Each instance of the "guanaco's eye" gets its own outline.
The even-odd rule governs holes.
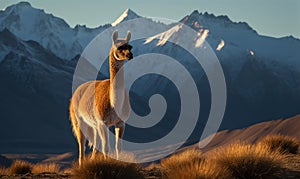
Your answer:
[[[120,50],[120,51],[125,49],[124,46],[120,46],[119,48],[118,46],[118,50]]]
[[[123,50],[131,50],[132,48],[132,46],[128,44],[125,44],[123,45],[119,47],[118,46],[118,50],[122,51]]]

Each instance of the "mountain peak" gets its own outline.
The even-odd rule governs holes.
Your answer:
[[[5,9],[5,11],[9,11],[13,10],[11,11],[16,11],[16,10],[18,11],[30,8],[33,8],[29,2],[19,2],[19,3],[9,6]]]
[[[199,15],[199,11],[198,10],[194,10],[191,14],[191,16],[194,15]]]
[[[221,28],[227,28],[231,27],[231,28],[248,30],[252,31],[256,33],[256,31],[251,28],[247,23],[243,22],[234,22],[231,20],[230,20],[228,16],[224,15],[216,16],[212,13],[204,12],[204,13],[197,11],[199,10],[194,10],[191,14],[186,16],[181,20],[179,21],[181,22],[192,27],[197,29],[202,28],[212,29]]]
[[[133,15],[138,16],[134,11],[129,8],[127,9],[123,12],[129,15]]]
[[[32,7],[30,3],[25,1],[23,1],[18,3],[17,2],[16,6],[21,7],[28,7],[28,6]]]
[[[207,21],[208,19],[215,21],[221,21],[219,20],[226,22],[233,23],[226,15],[216,16],[212,13],[204,12],[205,13],[200,12],[200,14],[198,10],[194,10],[190,15],[188,15],[181,20],[181,22],[192,21]]]
[[[122,22],[129,20],[136,19],[134,18],[139,18],[142,16],[137,15],[135,12],[130,9],[126,9],[120,16],[116,21],[111,24],[113,26],[115,26],[121,23]]]

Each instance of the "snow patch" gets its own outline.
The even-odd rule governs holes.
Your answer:
[[[157,46],[162,46],[171,38],[173,34],[177,33],[181,28],[182,30],[183,24],[178,24],[180,25],[177,25],[166,31],[155,36],[147,38],[144,44],[148,44],[149,43],[155,39],[159,39],[158,44],[157,42]]]
[[[222,49],[225,45],[225,41],[224,40],[220,40],[222,41],[219,43],[217,48],[216,49],[217,51],[221,51]]]
[[[128,15],[128,13],[129,9],[126,9],[124,13],[114,22],[110,25],[115,26],[123,21]]]
[[[116,26],[122,22],[126,20],[129,20],[141,17],[136,14],[136,13],[129,9],[126,9],[123,13],[116,21],[111,24],[113,27]]]
[[[201,30],[197,35],[199,36],[197,40],[196,39],[195,47],[198,48],[202,46],[206,39],[208,35],[209,31],[208,29],[204,30]]]

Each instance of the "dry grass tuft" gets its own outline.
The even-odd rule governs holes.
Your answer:
[[[90,159],[90,157],[86,157],[82,165],[83,166],[78,166],[78,164],[74,164],[72,168],[72,173],[74,177],[72,178],[84,179],[97,178],[104,179],[108,179],[112,178],[116,179],[133,178],[141,179],[144,178],[141,169],[139,165],[134,163],[128,163],[111,158],[106,157],[108,158],[105,159],[103,155],[99,154],[100,155],[97,155],[95,159]]]
[[[0,176],[3,175],[8,175],[9,173],[9,172],[8,168],[0,167]]]
[[[162,177],[162,169],[160,165],[161,164],[151,163],[150,165],[145,168],[144,169],[144,174],[145,178],[149,179],[148,178],[156,179],[160,178],[161,179]]]
[[[19,160],[17,160],[13,162],[9,169],[9,174],[24,174],[31,173],[33,165],[34,164],[28,163],[30,162]]]
[[[216,171],[221,171],[228,176],[228,178],[282,178],[282,169],[283,163],[282,156],[278,153],[273,153],[269,151],[266,147],[236,143],[237,144],[232,144],[215,150],[208,154],[210,160],[214,161],[218,167]]]
[[[172,179],[180,179],[184,178],[195,179],[199,179],[204,178],[202,179],[211,178],[220,178],[221,174],[219,171],[215,170],[216,166],[215,163],[212,163],[206,160],[203,156],[200,150],[197,150],[193,149],[191,150],[187,150],[181,153],[173,155],[168,158],[162,160],[161,163],[162,170],[163,174],[163,178]]]
[[[299,146],[300,144],[296,137],[292,137],[280,135],[271,135],[263,138],[257,143],[257,145],[261,145],[267,147],[273,152],[279,152],[283,154],[297,154],[298,152]]]
[[[183,165],[187,162],[196,161],[202,161],[203,159],[202,153],[200,150],[193,149],[189,150],[185,150],[185,151],[178,154],[175,154],[167,158],[163,159],[162,158],[161,165],[164,168],[172,169],[173,168],[177,168],[181,166],[179,165]]]
[[[297,174],[297,162],[296,159],[293,165],[286,163],[286,155],[276,152],[271,152],[268,147],[261,145],[252,145],[240,143],[237,143],[218,148],[203,155],[197,150],[188,150],[182,153],[173,155],[170,157],[162,160],[161,163],[163,178],[172,179],[188,178],[191,179],[204,179],[217,178],[221,179],[242,178],[282,178],[288,176],[298,176],[299,172]]]
[[[48,173],[59,173],[60,171],[60,166],[58,164],[52,163],[42,163],[40,164],[35,164],[32,168],[32,173],[36,174],[41,173],[47,172]]]

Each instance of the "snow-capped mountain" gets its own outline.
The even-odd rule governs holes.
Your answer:
[[[141,18],[142,17],[138,15],[130,9],[126,9],[120,16],[116,21],[111,24],[112,26],[116,26],[122,22],[126,21],[127,20],[132,20],[137,18]]]
[[[242,66],[245,61],[245,56],[252,56],[255,58],[264,58],[263,64],[264,62],[271,68],[275,63],[279,63],[295,70],[300,71],[299,51],[300,47],[299,40],[292,37],[274,38],[260,35],[245,22],[240,22],[236,23],[231,21],[227,16],[219,16],[217,17],[212,14],[204,13],[204,14],[194,11],[193,13],[185,17],[180,21],[198,31],[205,29],[210,31],[206,40],[216,50],[219,44],[223,43],[222,49],[215,51],[223,65],[228,66],[233,70],[238,71]],[[238,58],[242,60],[232,60],[232,58]],[[236,66],[233,69],[232,66]]]
[[[78,56],[92,39],[101,32],[111,27],[118,28],[126,21],[134,20],[141,17],[128,8],[115,22],[96,28],[90,28],[78,25],[72,28],[62,19],[46,13],[42,10],[34,8],[27,2],[22,2],[15,5],[10,6],[0,12],[0,78],[3,84],[0,89],[0,119],[4,122],[0,126],[1,135],[0,139],[1,153],[20,152],[58,152],[62,150],[71,150],[75,145],[75,140],[72,136],[71,129],[68,119],[68,106],[71,95],[72,79]],[[227,106],[221,129],[241,128],[255,123],[299,114],[300,88],[300,40],[292,37],[274,38],[260,35],[245,22],[234,23],[226,16],[215,16],[211,14],[194,11],[177,23],[167,25],[150,19],[142,18],[143,26],[138,29],[129,29],[136,40],[132,41],[134,57],[149,53],[157,53],[175,58],[187,68],[196,82],[201,100],[201,111],[199,120],[190,140],[195,142],[200,136],[210,109],[211,96],[209,83],[202,68],[190,53],[180,50],[179,44],[184,43],[187,33],[182,26],[186,25],[197,31],[193,42],[187,45],[189,50],[194,51],[210,46],[216,54],[223,68],[227,87]],[[169,132],[177,121],[173,121],[178,115],[180,100],[174,85],[171,81],[158,75],[151,74],[138,79],[134,84],[130,93],[132,108],[139,114],[145,115],[149,113],[148,99],[154,94],[158,93],[163,95],[168,105],[167,112],[162,122],[152,128],[140,130],[129,126],[124,138],[140,142],[154,140]],[[168,65],[161,60],[161,64],[150,61],[145,62],[149,67],[163,71],[174,70],[176,76],[176,68]],[[100,73],[108,76],[107,63]],[[177,73],[179,81],[185,81],[184,77]],[[21,131],[10,136],[12,129]],[[147,134],[152,133],[151,138]],[[18,146],[13,148],[9,146]]]
[[[225,74],[228,91],[228,102],[225,117],[226,122],[227,115],[231,116],[231,121],[227,123],[223,121],[223,125],[228,127],[234,123],[242,125],[246,123],[251,124],[259,122],[259,118],[264,119],[278,118],[298,113],[297,105],[299,106],[300,79],[298,77],[300,74],[300,40],[292,37],[274,38],[260,35],[245,22],[234,23],[226,16],[219,16],[217,17],[212,14],[204,13],[204,14],[194,11],[193,13],[183,18],[181,22],[200,32],[207,30],[209,31],[206,40],[215,51],[222,65]]]
[[[71,28],[63,19],[56,17],[51,14],[44,13],[44,10],[34,8],[27,2],[21,2],[19,3],[8,7],[4,10],[0,11],[0,29],[1,31],[6,28],[10,31],[15,34],[19,37],[24,40],[33,40],[41,44],[44,48],[48,49],[61,58],[66,59],[70,59],[81,53],[84,47],[100,32],[104,29],[110,25],[99,26],[98,28],[92,29],[87,28],[84,26],[77,25],[75,28]]]

